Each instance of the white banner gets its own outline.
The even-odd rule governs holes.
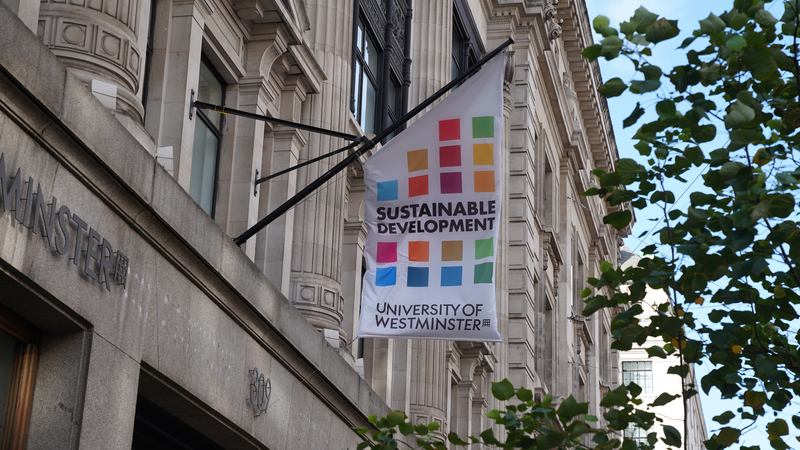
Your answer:
[[[367,268],[364,280],[358,337],[418,338],[469,341],[503,341],[498,331],[495,301],[495,285],[497,238],[500,216],[502,180],[503,78],[506,58],[504,52],[492,60],[480,71],[376,153],[364,165],[366,189],[364,211],[368,232],[365,252]]]

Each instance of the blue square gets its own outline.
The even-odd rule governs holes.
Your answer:
[[[425,267],[408,267],[408,281],[407,283],[408,287],[427,287],[429,283],[429,268]]]
[[[396,274],[397,270],[396,267],[388,267],[386,268],[377,268],[376,275],[376,286],[392,286],[396,285]]]
[[[380,182],[377,183],[377,201],[389,201],[398,199],[398,183],[397,179],[392,181]]]
[[[442,267],[441,276],[441,286],[462,286],[462,266],[457,266],[455,267]]]

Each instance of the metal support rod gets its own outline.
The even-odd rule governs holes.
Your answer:
[[[224,106],[215,105],[199,101],[195,101],[191,104],[195,107],[225,114],[235,115],[293,128],[300,129],[312,132],[331,136],[352,141],[359,139],[354,135],[335,131],[312,126],[279,119],[261,115],[239,110],[228,108]]]
[[[392,133],[406,122],[422,111],[438,99],[482,67],[488,61],[514,42],[510,37],[509,39],[492,51],[462,74],[454,79],[382,132],[367,142],[317,179],[312,182],[235,239],[234,243],[239,246],[262,229],[293,207],[318,188],[323,185],[341,171]]]
[[[360,143],[368,141],[368,139],[360,137],[357,140],[346,146],[296,165],[280,171],[261,178],[257,178],[254,183],[257,185],[276,177],[300,168],[318,161],[331,157],[348,150],[354,147]]]

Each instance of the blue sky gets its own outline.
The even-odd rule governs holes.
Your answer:
[[[698,21],[707,17],[711,11],[718,15],[729,8],[733,1],[709,0],[672,0],[667,2],[651,0],[586,0],[590,18],[601,14],[609,17],[612,27],[617,28],[620,22],[628,20],[638,6],[643,6],[652,12],[673,20],[678,20],[681,36],[656,46],[651,62],[659,66],[667,72],[669,68],[686,62],[685,53],[679,50],[675,51],[685,37],[689,36],[692,30],[699,28]],[[639,96],[627,93],[608,101],[619,151],[621,158],[643,159],[633,147],[635,141],[631,139],[638,125],[623,129],[622,121],[632,112]],[[652,236],[641,239],[636,238],[641,234],[652,230],[656,224],[653,220],[661,217],[661,210],[654,208],[650,210],[636,210],[637,221],[632,236],[624,240],[631,249],[641,248],[654,242]],[[711,396],[703,396],[703,405],[709,436],[721,426],[710,419],[728,409],[737,409],[737,402],[723,401],[712,392]],[[604,81],[618,76],[626,82],[634,76],[633,66],[627,58],[621,57],[609,62],[600,60],[601,69]],[[688,202],[688,192],[702,187],[702,178],[696,177],[701,174],[699,169],[687,176],[690,186],[677,184],[670,187],[678,198],[686,190],[686,196],[677,200],[676,207],[683,209]],[[771,448],[763,427],[772,419],[768,418],[761,426],[752,428],[740,438],[739,445],[759,445],[763,448]],[[779,18],[782,11],[781,2],[777,1],[767,7]],[[708,372],[708,365],[697,367],[698,377]],[[734,422],[728,425],[746,427],[748,422]],[[789,422],[790,414],[781,414]],[[702,311],[694,311],[696,316],[702,315]]]

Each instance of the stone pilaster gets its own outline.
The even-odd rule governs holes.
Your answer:
[[[295,207],[295,214],[289,298],[315,327],[339,330],[342,341],[346,333],[341,327],[344,311],[341,283],[341,250],[343,241],[345,185],[346,172],[342,172]],[[327,77],[319,95],[312,96],[304,104],[302,121],[315,126],[341,131],[351,131],[348,108],[351,73],[351,57],[353,0],[318,0],[305,2],[310,26],[307,35],[309,47]],[[300,163],[345,145],[344,141],[311,132],[308,144],[300,150]],[[312,182],[341,160],[344,155],[337,155],[297,170],[298,190]]]
[[[166,32],[155,32],[154,48],[151,79],[156,81],[148,92],[148,101],[145,127],[151,136],[158,137],[157,146],[166,149],[173,159],[173,174],[180,185],[188,192],[191,175],[192,150],[194,139],[194,119],[189,118],[191,90],[198,92],[198,86],[204,23],[204,3],[189,0],[156,2],[158,13],[167,23]]]

